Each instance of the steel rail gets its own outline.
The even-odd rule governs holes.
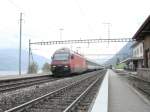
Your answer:
[[[137,79],[146,83],[150,83],[150,81],[148,81],[139,77],[134,75],[130,75],[130,77]]]
[[[149,96],[150,96],[150,93],[144,90],[143,88],[137,87],[138,89]]]
[[[136,83],[140,83],[141,80],[141,83],[148,83],[146,84],[150,85],[150,81],[145,80],[133,75],[130,75],[130,77],[135,78],[133,80],[137,79],[135,80],[139,81]],[[143,88],[136,85],[134,86],[142,92],[148,95],[149,96],[150,96],[150,92],[146,91],[147,90]]]
[[[95,76],[96,74],[97,76],[97,72],[95,75],[89,76],[85,78],[71,84],[56,90],[52,92],[46,94],[42,96],[27,102],[15,107],[5,111],[3,112],[15,112],[19,110],[23,110],[22,109],[31,107],[33,103],[36,103],[47,97],[49,97],[57,94],[63,91],[65,91],[70,88],[78,84],[78,83],[82,83],[81,82]]]
[[[19,82],[19,79],[15,84],[15,81],[9,82],[5,83],[7,84],[2,84],[1,83],[0,88],[7,86],[10,86],[20,84],[24,84],[25,83],[38,81],[45,80],[47,78],[48,80],[48,77],[46,77],[42,79],[38,78],[40,79],[32,79],[34,80],[29,79],[22,81],[22,78]]]
[[[43,79],[45,80],[35,81],[30,81],[22,83],[19,84],[21,84],[23,85],[19,85],[18,84],[19,83],[16,84],[13,84],[14,86],[9,85],[10,86],[6,86],[6,88],[4,88],[5,86],[2,88],[4,89],[0,89],[0,92],[5,92],[18,89],[28,87],[34,85],[48,82],[53,81],[55,81],[55,78],[54,80],[48,79]],[[57,80],[57,79],[56,78],[56,80]],[[17,86],[14,85],[17,85]]]
[[[15,77],[14,79],[14,77],[6,79],[1,78],[3,79],[0,79],[0,83],[4,82],[2,83],[6,82],[15,81],[25,80],[32,79],[45,77],[49,77],[50,76],[51,78],[51,75],[42,75],[42,74],[38,76],[34,76],[34,75],[31,77],[24,77],[26,76],[19,77]],[[31,75],[32,75],[32,74],[31,73]]]
[[[77,99],[73,101],[63,112],[72,112],[78,104],[82,99],[83,98],[84,98],[90,89],[104,76],[102,76],[98,78],[84,91],[79,97],[75,98]]]

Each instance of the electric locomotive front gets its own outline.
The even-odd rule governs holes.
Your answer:
[[[68,49],[61,49],[57,51],[56,51],[53,56],[52,59],[51,66],[51,70],[54,76],[55,75],[66,75],[71,73],[70,66],[70,53]]]

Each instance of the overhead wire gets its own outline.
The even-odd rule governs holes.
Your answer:
[[[17,10],[17,11],[22,12],[23,12],[25,11],[12,0],[7,0],[8,2],[14,6]]]
[[[74,0],[76,3],[81,15],[85,18],[87,18],[84,20],[86,20],[89,31],[90,29],[92,33],[93,32],[94,32],[93,28],[92,27],[88,21],[87,22],[88,18],[86,17],[87,15],[81,6],[78,0]]]

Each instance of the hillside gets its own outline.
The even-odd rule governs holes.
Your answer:
[[[0,49],[0,71],[14,71],[18,70],[18,59],[19,55],[18,57],[19,51],[16,49]],[[34,54],[33,57],[35,62],[38,64],[38,65],[40,69],[45,62],[50,62],[50,60],[49,60],[44,57],[37,55]],[[28,52],[24,50],[22,50],[22,70],[27,70],[28,66]]]
[[[118,60],[119,62],[127,58],[132,56],[132,48],[131,47],[132,43],[130,42],[128,42],[120,51],[115,54],[115,56],[114,56],[106,62],[105,61],[105,65],[115,65],[117,62]]]

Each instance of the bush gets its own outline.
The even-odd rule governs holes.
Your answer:
[[[51,70],[50,64],[49,63],[45,63],[42,68],[42,71],[45,72],[50,72]]]
[[[39,72],[38,71],[38,67],[37,63],[34,63],[34,62],[30,64],[28,68],[28,74],[31,74]]]
[[[124,63],[122,63],[117,65],[114,67],[117,69],[124,69],[127,65]]]

